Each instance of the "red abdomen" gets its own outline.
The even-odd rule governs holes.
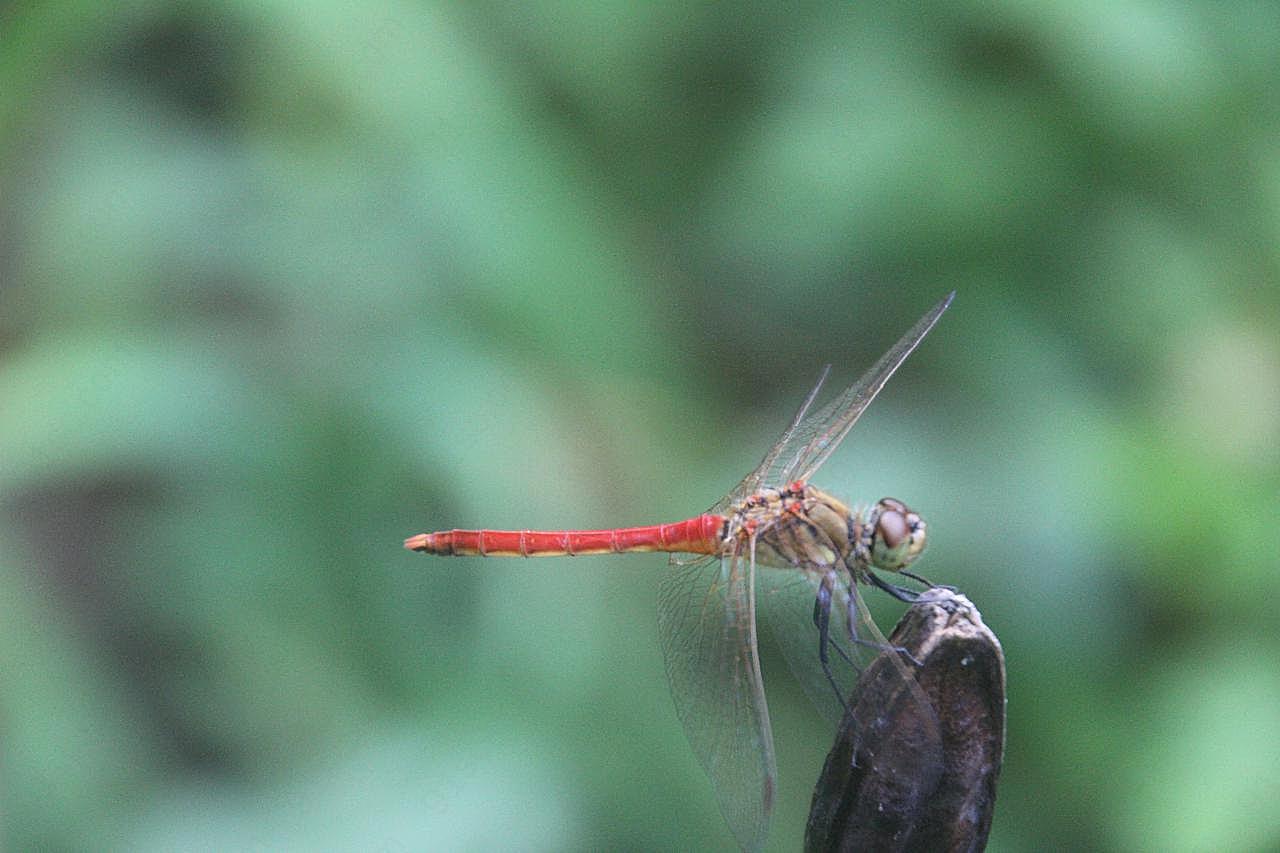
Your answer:
[[[631,552],[675,552],[713,554],[719,551],[725,518],[719,515],[705,514],[694,518],[668,524],[599,530],[553,531],[454,530],[416,535],[405,540],[406,549],[444,556],[568,556]]]

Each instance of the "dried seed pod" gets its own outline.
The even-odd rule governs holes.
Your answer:
[[[808,851],[971,851],[985,848],[1003,755],[1005,720],[1005,668],[1000,644],[966,596],[937,587],[908,610],[889,639],[914,660],[893,660],[901,651],[885,651],[862,674],[856,692],[858,699],[842,724],[815,789],[805,840]],[[904,662],[919,688],[903,684],[897,673]]]

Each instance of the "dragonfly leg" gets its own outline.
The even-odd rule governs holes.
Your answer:
[[[866,574],[873,584],[897,599],[906,603],[911,604],[917,603],[921,597],[919,593],[888,583],[878,576],[872,571],[867,571]]]
[[[849,612],[848,622],[851,639],[854,643],[868,646],[881,650],[891,650],[900,653],[917,665],[923,665],[906,648],[889,644],[883,644],[860,638],[856,636],[856,601],[854,597],[858,593],[856,583],[850,583]],[[865,574],[871,579],[872,583],[887,592],[895,598],[904,602],[913,604],[920,600],[920,594],[893,585],[876,576],[874,572],[869,571]]]
[[[906,570],[899,570],[897,573],[921,583],[932,589],[939,589],[951,592],[958,592],[957,588],[947,585],[942,585],[936,584],[926,578]]]
[[[919,575],[904,569],[900,569],[897,573],[903,576],[914,580],[928,587],[932,588],[936,586],[933,582]]]
[[[846,715],[850,712],[842,692],[831,670],[830,661],[830,648],[834,646],[841,656],[851,663],[848,655],[838,644],[831,641],[830,632],[830,619],[833,591],[836,579],[835,572],[827,572],[820,583],[815,601],[813,619],[819,635],[819,660],[824,673],[836,695]]]

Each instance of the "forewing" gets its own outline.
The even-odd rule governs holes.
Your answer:
[[[757,468],[747,475],[712,511],[723,508],[741,498],[751,494],[773,481],[766,480],[767,475],[774,469],[777,459],[789,448],[794,446],[793,438],[804,423],[806,414],[816,399],[830,373],[831,364],[824,366],[815,385],[799,408],[792,421],[783,434],[765,456]]]
[[[749,494],[764,486],[783,486],[795,480],[809,481],[816,470],[839,445],[862,414],[896,370],[933,327],[952,301],[954,292],[939,302],[927,313],[855,383],[821,408],[810,411],[827,373],[825,369],[816,386],[799,409],[791,425],[755,469],[729,494],[734,497]]]
[[[659,598],[659,630],[671,689],[678,714],[694,752],[712,782],[725,818],[744,849],[759,849],[767,834],[774,799],[776,772],[771,731],[757,654],[751,553],[736,553],[723,557],[712,555],[686,561],[673,555],[661,580]]]
[[[814,473],[843,440],[858,419],[893,374],[932,328],[950,304],[954,296],[952,291],[928,312],[856,382],[825,406],[805,418],[790,438],[789,445],[774,462],[778,482],[783,483],[794,480],[809,481]],[[766,482],[772,482],[766,474]]]

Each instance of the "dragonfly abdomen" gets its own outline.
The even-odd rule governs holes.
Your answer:
[[[633,552],[673,552],[711,554],[720,550],[725,520],[721,515],[705,514],[697,517],[669,524],[597,530],[575,530],[557,531],[455,530],[421,534],[405,540],[406,549],[442,556],[496,556],[509,557],[570,556]]]

